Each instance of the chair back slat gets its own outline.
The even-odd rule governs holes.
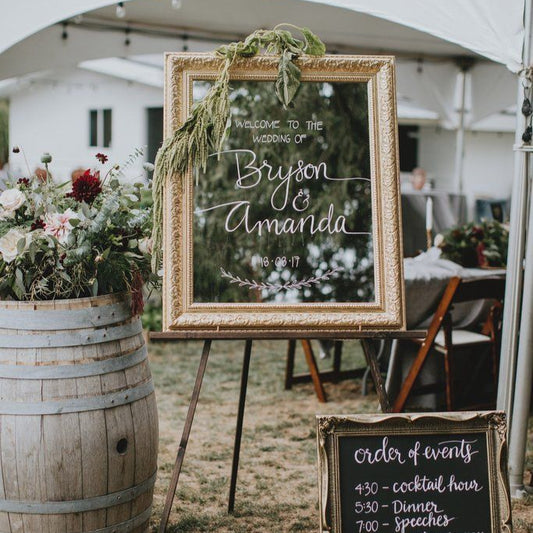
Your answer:
[[[453,298],[453,303],[467,302],[477,300],[494,300],[503,301],[505,290],[505,277],[499,277],[493,276],[489,277],[468,279],[462,279],[455,292]]]

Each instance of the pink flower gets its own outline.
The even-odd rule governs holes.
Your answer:
[[[70,233],[73,227],[70,223],[70,219],[76,218],[79,216],[70,208],[63,213],[54,213],[46,214],[44,218],[44,233],[55,237],[61,244],[65,244]]]

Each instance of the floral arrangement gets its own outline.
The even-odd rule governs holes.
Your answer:
[[[103,174],[108,157],[100,152],[96,156],[100,168],[87,169],[75,180],[59,184],[53,180],[48,166],[52,159],[49,154],[44,154],[41,160],[45,164],[44,174],[9,179],[6,189],[0,195],[0,299],[41,300],[93,296],[132,290],[134,313],[142,311],[142,287],[145,282],[155,282],[156,276],[151,273],[151,207],[143,207],[142,198],[143,183],[125,184],[118,179],[122,169],[117,165],[110,165]]]
[[[508,237],[509,232],[507,226],[493,220],[476,223],[471,222],[461,226],[455,227],[443,234],[438,234],[435,238],[434,245],[441,249],[443,257],[466,267],[505,267],[507,259]]]

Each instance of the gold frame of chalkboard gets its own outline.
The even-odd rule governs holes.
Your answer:
[[[488,475],[490,483],[490,500],[492,531],[487,533],[511,533],[511,505],[507,474],[506,415],[500,411],[481,412],[362,415],[320,415],[316,416],[317,428],[318,475],[320,524],[319,532],[324,533],[342,533],[341,524],[339,481],[339,438],[350,436],[428,435],[433,434],[450,435],[467,432],[487,434]]]
[[[193,303],[193,290],[193,171],[189,168],[186,174],[167,177],[164,189],[163,246],[163,331],[171,331],[182,338],[233,338],[288,337],[311,338],[325,332],[347,338],[363,330],[405,330],[405,322],[399,178],[394,60],[392,56],[334,56],[306,57],[298,60],[303,81],[326,81],[365,82],[368,90],[369,134],[371,157],[372,212],[375,294],[375,301],[354,303],[314,302],[291,304],[263,303]],[[223,61],[212,54],[171,53],[166,55],[165,78],[165,136],[169,135],[185,121],[191,108],[193,81],[215,79]],[[235,61],[230,71],[230,79],[250,81],[276,80],[278,57],[265,55]]]

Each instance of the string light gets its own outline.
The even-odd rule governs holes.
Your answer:
[[[181,8],[182,6],[182,0],[171,0],[171,6],[172,8],[177,10]]]
[[[125,30],[125,39],[124,44],[125,46],[129,46],[131,44],[130,35],[130,29],[128,26]]]
[[[123,2],[119,2],[116,7],[116,14],[117,18],[124,18],[126,15],[126,11]]]
[[[61,36],[62,40],[65,41],[68,39],[68,32],[67,30],[68,24],[67,22],[63,22],[63,30]]]
[[[189,48],[188,45],[188,36],[189,35],[185,34],[183,36],[183,45],[182,50],[183,52],[187,52]]]

